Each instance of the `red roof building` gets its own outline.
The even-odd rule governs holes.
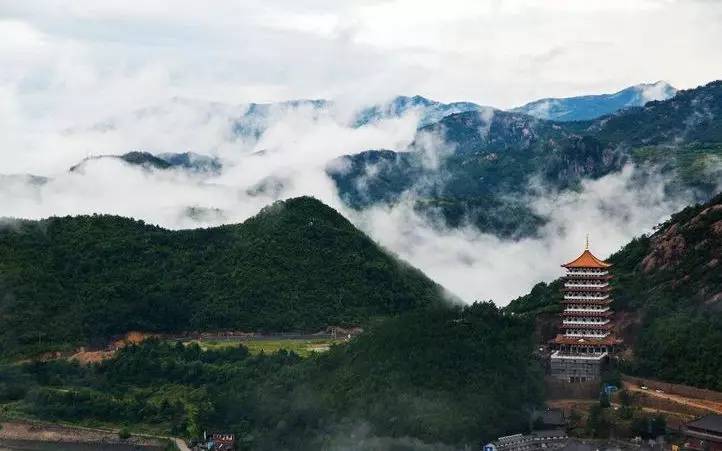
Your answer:
[[[235,437],[233,434],[225,433],[212,433],[210,439],[211,444],[213,450],[224,451],[229,451],[234,449],[235,445]]]
[[[579,257],[563,265],[567,272],[563,289],[563,309],[558,335],[550,343],[553,352],[550,358],[550,367],[552,376],[570,382],[583,382],[597,380],[600,376],[602,368],[610,356],[622,342],[614,334],[614,329],[610,281],[612,277],[608,270],[612,265],[596,257],[588,250],[588,242],[586,248]]]

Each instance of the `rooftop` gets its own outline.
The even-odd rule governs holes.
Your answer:
[[[587,247],[580,256],[573,260],[561,266],[569,269],[584,268],[593,268],[597,269],[610,267],[612,265],[598,258],[591,253]]]
[[[548,409],[542,413],[541,417],[543,424],[548,425],[553,425],[559,427],[564,427],[566,424],[566,422],[563,410],[559,409]]]
[[[719,434],[722,434],[722,415],[711,414],[693,421],[686,424],[686,427],[705,430]]]

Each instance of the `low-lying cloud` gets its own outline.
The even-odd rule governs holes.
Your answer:
[[[231,118],[241,112],[203,104],[197,112],[186,102],[173,101],[158,110],[127,116],[98,126],[68,130],[43,137],[35,143],[37,155],[54,155],[41,165],[48,180],[19,176],[0,178],[0,216],[29,218],[96,213],[110,213],[142,219],[169,228],[189,228],[244,221],[274,200],[310,194],[339,210],[378,242],[467,301],[492,299],[502,306],[514,297],[526,293],[535,283],[560,276],[560,264],[575,257],[582,249],[586,233],[590,234],[593,251],[605,258],[633,237],[647,231],[691,199],[680,195],[671,198],[664,190],[666,181],[659,177],[639,178],[631,165],[622,172],[584,183],[578,192],[552,192],[536,186],[536,195],[529,200],[538,214],[550,218],[537,237],[512,241],[485,234],[472,227],[445,229],[414,212],[412,196],[392,206],[377,206],[360,212],[345,207],[325,169],[330,159],[372,148],[404,149],[415,137],[418,113],[354,128],[340,118],[349,114],[323,114],[305,109],[293,109],[275,114],[258,140],[233,134]],[[145,149],[157,153],[189,150],[216,156],[224,163],[220,173],[195,173],[180,169],[154,170],[128,164],[118,159],[99,158],[86,161],[79,170],[70,172],[66,169],[91,150],[98,155]],[[423,142],[431,167],[453,149],[436,136],[427,136]],[[32,166],[32,160],[16,157],[16,167]],[[257,189],[270,184],[274,189]]]
[[[439,230],[438,225],[432,226],[413,210],[413,199],[408,199],[392,208],[376,207],[362,214],[362,226],[384,245],[415,265],[468,302],[476,300],[493,300],[501,306],[518,296],[527,293],[532,286],[541,281],[552,281],[563,274],[560,265],[577,257],[583,251],[587,233],[590,238],[591,250],[603,259],[618,250],[632,238],[647,232],[674,212],[689,203],[692,197],[683,193],[670,197],[664,189],[668,181],[660,176],[642,177],[633,166],[627,166],[622,172],[611,174],[597,180],[584,181],[580,191],[551,192],[542,191],[529,200],[535,211],[550,220],[540,231],[539,236],[517,240],[504,240],[490,234],[481,233],[473,227]]]

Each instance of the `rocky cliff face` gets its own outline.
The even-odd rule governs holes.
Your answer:
[[[648,252],[640,263],[641,270],[655,280],[665,273],[676,273],[676,277],[670,278],[667,282],[671,289],[687,291],[688,295],[700,302],[706,307],[722,308],[722,287],[714,270],[722,259],[722,198],[718,197],[707,205],[686,210],[678,214],[664,227],[651,237]]]

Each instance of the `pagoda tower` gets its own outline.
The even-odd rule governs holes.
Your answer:
[[[589,251],[588,238],[585,249],[579,257],[572,261],[563,265],[567,272],[563,289],[563,309],[559,333],[550,343],[553,350],[550,358],[551,376],[569,382],[585,382],[599,379],[603,367],[622,342],[613,333],[614,326],[609,283],[612,277],[609,271],[610,264],[596,257]]]

